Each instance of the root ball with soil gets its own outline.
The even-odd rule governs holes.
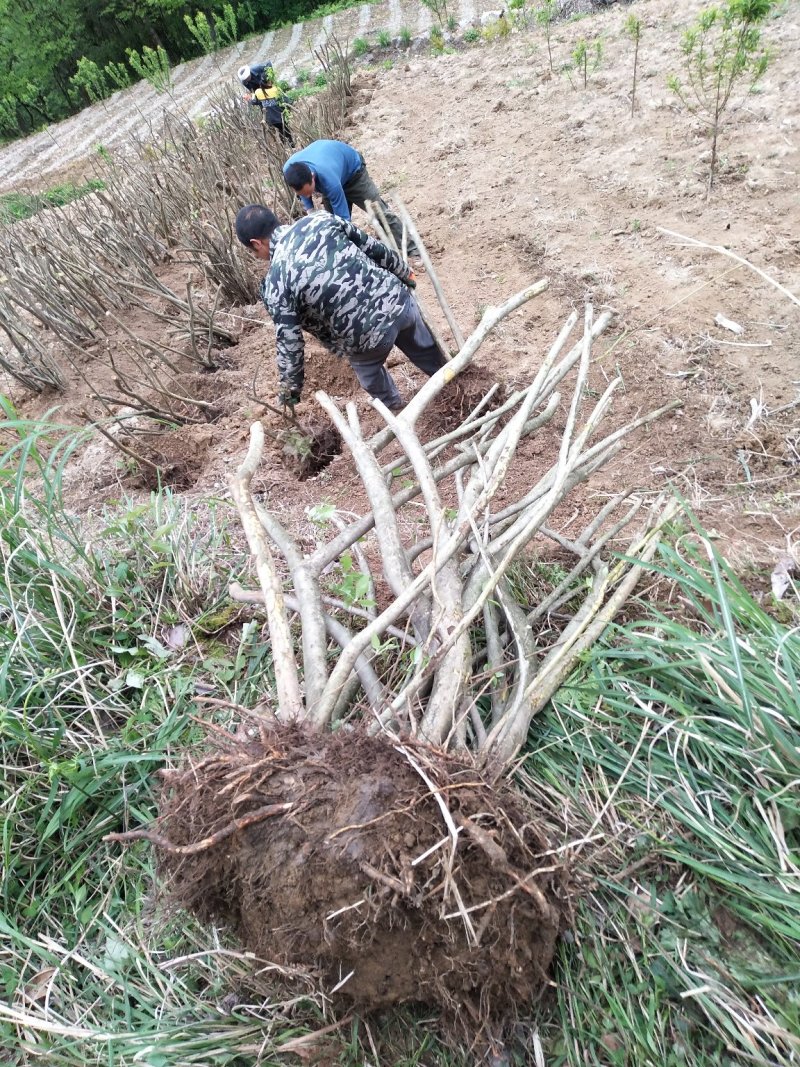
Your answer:
[[[175,898],[206,920],[228,923],[250,952],[283,965],[313,967],[332,1001],[370,1010],[413,1001],[435,1004],[470,1025],[505,1014],[513,1002],[529,1004],[544,984],[565,908],[559,866],[539,855],[548,845],[509,787],[495,786],[470,758],[459,758],[410,741],[398,742],[362,731],[314,732],[295,725],[275,728],[250,741],[230,744],[172,780],[162,803],[159,831],[173,847],[162,850],[162,869],[169,874]],[[188,854],[179,850],[200,841],[208,846]]]

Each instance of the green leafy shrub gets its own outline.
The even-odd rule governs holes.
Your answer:
[[[445,45],[444,36],[442,30],[439,26],[433,25],[430,31],[430,39],[431,49],[434,54],[439,55],[443,53]]]
[[[480,30],[473,26],[465,29],[462,40],[466,43],[471,44],[481,40],[481,35]]]
[[[304,69],[301,69],[297,71],[295,79],[297,86],[302,86],[308,83],[310,79],[310,73]]]
[[[196,11],[194,17],[188,14],[184,14],[184,21],[190,34],[199,46],[203,54],[208,54],[215,50],[216,45],[212,35],[211,28],[206,14],[202,11]]]
[[[131,84],[131,77],[129,69],[123,63],[115,62],[108,62],[103,68],[103,73],[112,87],[114,91],[126,88]]]
[[[84,56],[78,60],[76,72],[69,81],[76,90],[82,90],[91,103],[95,103],[106,98],[111,94],[111,90],[103,71],[96,62]]]
[[[221,15],[214,11],[212,15],[214,26],[215,42],[217,47],[232,45],[236,43],[239,37],[239,32],[236,13],[230,3],[223,3]]]
[[[363,38],[355,38],[353,42],[352,50],[354,57],[359,57],[365,55],[369,50],[369,44],[367,40]]]
[[[489,43],[499,40],[505,39],[511,33],[511,27],[503,12],[498,18],[490,22],[483,27],[482,34],[483,39]]]
[[[751,92],[768,67],[770,54],[761,44],[760,26],[772,10],[772,0],[728,0],[723,5],[708,8],[701,12],[693,25],[684,33],[681,44],[685,73],[689,84],[685,86],[675,74],[668,78],[669,87],[691,113],[700,115],[711,132],[712,143],[709,179],[709,189],[713,186],[717,165],[717,141],[723,118],[737,84],[743,83],[745,97]]]
[[[148,81],[157,92],[163,92],[171,87],[171,74],[169,61],[166,51],[160,46],[156,49],[144,46],[140,55],[135,49],[127,48],[126,52],[130,66],[142,78]]]

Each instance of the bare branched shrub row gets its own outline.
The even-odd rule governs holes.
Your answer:
[[[209,416],[208,405],[183,395],[178,374],[179,368],[214,368],[216,350],[236,341],[221,321],[220,312],[228,306],[253,303],[257,298],[256,279],[233,233],[234,216],[243,201],[273,201],[287,215],[295,209],[294,197],[283,183],[281,169],[289,151],[251,109],[243,109],[230,90],[213,99],[211,115],[198,126],[180,113],[167,113],[161,130],[151,129],[149,138],[132,143],[130,160],[99,158],[95,166],[105,188],[62,209],[44,213],[0,232],[0,255],[5,266],[0,284],[0,367],[30,391],[62,390],[66,381],[64,360],[84,379],[91,393],[106,406],[119,403],[178,422]],[[324,92],[299,102],[292,112],[292,128],[297,145],[341,131],[350,92],[350,76],[343,48],[333,39],[318,52],[329,82]],[[125,330],[122,313],[134,307],[165,324],[166,340],[158,344]],[[169,261],[188,266],[191,279],[185,290],[176,291],[163,281],[159,267]],[[103,361],[112,372],[118,394],[100,396],[92,386],[93,360]],[[127,344],[108,345],[109,333],[118,339],[120,330],[127,333]],[[82,355],[86,346],[94,346],[88,364]]]

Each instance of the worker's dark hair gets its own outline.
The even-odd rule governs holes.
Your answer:
[[[243,245],[249,246],[252,239],[269,239],[280,223],[274,212],[262,205],[256,204],[251,204],[240,209],[236,217],[235,224],[237,237]]]
[[[311,169],[306,163],[300,162],[288,163],[284,168],[284,176],[287,183],[295,192],[307,185],[312,180],[313,176]]]

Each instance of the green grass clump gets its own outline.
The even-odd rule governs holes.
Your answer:
[[[388,30],[380,30],[377,35],[377,39],[378,43],[381,48],[388,48],[392,42],[392,37]]]
[[[186,916],[156,919],[152,849],[142,845],[125,851],[103,841],[104,835],[149,823],[155,811],[156,771],[203,736],[193,698],[198,691],[253,702],[271,677],[271,661],[254,623],[236,626],[222,650],[206,656],[201,641],[204,621],[227,606],[226,585],[245,560],[230,542],[222,515],[216,506],[196,513],[165,492],[141,504],[126,502],[86,523],[69,514],[59,494],[63,467],[86,437],[57,439],[50,428],[23,423],[6,403],[2,440],[17,439],[0,459],[0,562],[0,752],[4,769],[0,789],[0,1047],[12,1057],[3,1063],[113,1064],[233,1063],[244,1047],[263,1041],[257,1008],[221,1014],[214,1005],[241,981],[244,1003],[264,1004],[267,988],[235,954],[226,958]],[[198,712],[213,720],[213,707]]]
[[[353,42],[352,49],[353,56],[357,58],[366,54],[369,50],[369,44],[367,40],[363,38],[355,38]]]
[[[68,181],[42,193],[29,194],[13,192],[0,195],[0,224],[21,221],[49,208],[60,207],[89,194],[104,188],[104,183],[98,179],[92,179],[79,185]]]
[[[406,48],[410,47],[412,39],[412,33],[408,27],[401,27],[399,34],[399,38],[401,47]]]
[[[798,628],[775,621],[758,603],[703,538],[685,538],[663,548],[654,572],[670,602],[661,609],[643,609],[643,619],[611,629],[538,723],[521,782],[534,795],[558,796],[565,842],[582,842],[565,850],[595,883],[581,898],[573,935],[561,946],[558,976],[559,1015],[547,1029],[554,1062],[574,1064],[794,1063],[799,1047],[800,823],[797,784],[800,767],[800,640]]]

